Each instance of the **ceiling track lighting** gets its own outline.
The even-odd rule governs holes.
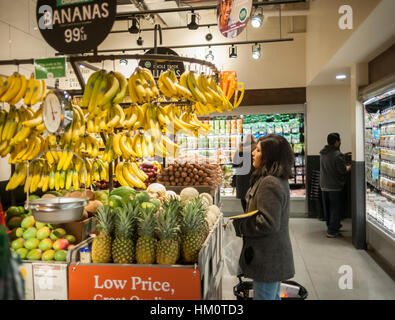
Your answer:
[[[259,59],[261,56],[261,48],[260,44],[255,43],[252,47],[252,57],[255,59]]]
[[[137,25],[137,19],[138,18],[134,17],[132,19],[132,26],[128,29],[129,33],[133,34],[137,34],[140,32],[140,28]]]
[[[229,58],[237,58],[237,47],[234,46],[236,45],[232,45],[229,49]]]
[[[196,21],[196,20],[198,16],[193,10],[192,10],[190,14],[191,19],[189,23],[187,25],[188,29],[191,30],[197,30],[199,26]]]
[[[260,28],[262,26],[263,20],[263,12],[262,8],[255,8],[255,12],[252,18],[251,19],[251,24],[253,28]]]
[[[136,42],[137,42],[138,47],[139,46],[142,46],[144,42],[144,41],[141,36],[142,35],[140,35]]]

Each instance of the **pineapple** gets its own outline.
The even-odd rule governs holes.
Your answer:
[[[202,229],[204,226],[204,216],[201,211],[198,205],[198,201],[191,201],[187,203],[182,212],[183,219],[182,224],[182,246],[181,250],[182,256],[185,261],[189,263],[193,263],[197,262],[199,252],[203,243],[202,238]]]
[[[125,207],[121,208],[117,208],[117,214],[115,218],[115,238],[112,244],[112,257],[114,263],[126,264],[130,264],[133,262],[135,251],[134,243],[133,242],[132,237],[134,225],[133,211],[129,211]]]
[[[171,197],[169,200],[162,202],[162,206],[164,210],[169,210],[175,213],[176,214],[177,224],[180,225],[182,224],[182,217],[181,213],[183,208],[183,203],[175,197]],[[180,228],[177,234],[177,240],[180,248],[181,248],[182,242],[181,235],[181,231]]]
[[[136,244],[136,259],[138,264],[151,264],[155,263],[156,253],[155,225],[156,224],[155,209],[151,207],[147,207],[142,209],[139,217],[138,218],[138,231],[139,237]]]
[[[96,215],[98,226],[97,228],[100,232],[100,234],[94,238],[92,246],[92,259],[93,263],[107,263],[111,261],[111,250],[112,234],[114,226],[113,217],[113,212],[109,206],[100,206],[96,211]]]
[[[157,224],[156,228],[159,239],[157,246],[156,257],[156,263],[161,264],[171,265],[176,263],[180,255],[179,252],[179,247],[178,236],[179,232],[178,217],[178,212],[171,203],[169,206],[166,202],[163,210],[160,213],[157,219]]]

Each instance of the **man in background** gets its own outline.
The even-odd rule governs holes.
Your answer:
[[[320,152],[320,186],[322,191],[323,207],[327,225],[327,237],[332,238],[341,237],[339,230],[342,227],[340,223],[342,214],[344,211],[344,199],[343,190],[346,180],[346,175],[351,167],[346,165],[345,155],[340,152],[341,141],[339,133],[330,133],[327,138],[327,144]]]

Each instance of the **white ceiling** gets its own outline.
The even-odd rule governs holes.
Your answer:
[[[315,86],[322,85],[342,85],[350,83],[350,67],[354,64],[363,63],[367,63],[393,45],[395,41],[395,24],[394,20],[395,4],[395,0],[383,0],[373,11],[368,17],[352,35],[316,77],[309,85]],[[348,75],[347,81],[339,81],[335,78],[338,73],[344,73]]]

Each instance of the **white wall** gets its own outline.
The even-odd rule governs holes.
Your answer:
[[[0,0],[0,42],[1,46],[0,55],[0,60],[37,58],[42,58],[54,56],[55,51],[43,40],[39,30],[35,30],[37,26],[35,16],[35,11],[36,1],[32,0]],[[10,166],[7,158],[0,158],[0,181],[8,180],[10,177]],[[0,66],[0,74],[9,75],[17,70],[17,66]],[[26,65],[21,65],[19,69],[20,73],[29,77],[34,67]]]
[[[352,151],[352,134],[351,127],[350,98],[351,90],[350,86],[312,86],[307,88],[306,126],[307,138],[307,155],[319,155],[319,151],[327,144],[327,135],[332,132],[337,132],[341,135],[342,143],[341,150],[344,152]]]

